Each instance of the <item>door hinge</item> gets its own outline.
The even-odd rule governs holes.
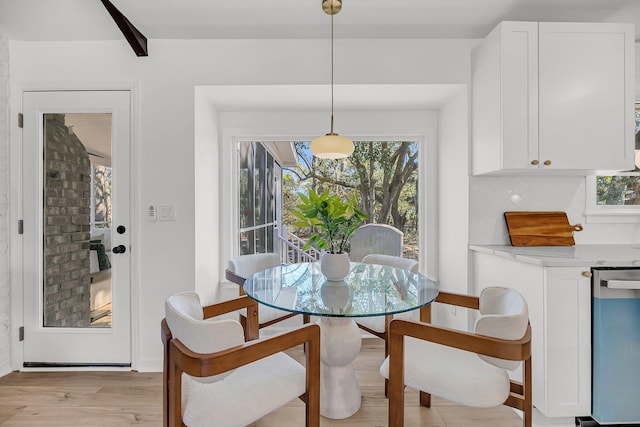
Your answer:
[[[18,220],[18,234],[21,235],[22,235],[24,231],[23,228],[23,220]]]
[[[20,326],[22,327],[19,327],[18,336],[20,342],[24,341],[24,326]]]
[[[24,116],[23,118],[23,113],[18,113],[18,126],[19,128],[23,128],[23,122]]]

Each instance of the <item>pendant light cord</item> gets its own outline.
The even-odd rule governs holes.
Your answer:
[[[333,2],[331,2],[331,129],[330,131],[332,135],[334,132],[334,19],[333,6]]]

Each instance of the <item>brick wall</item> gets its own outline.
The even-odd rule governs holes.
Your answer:
[[[8,184],[9,175],[8,170],[9,129],[8,125],[9,107],[8,97],[9,93],[8,87],[9,79],[9,51],[8,40],[0,35],[0,376],[10,371],[11,354],[10,349],[10,298],[9,253],[8,193],[9,189]]]
[[[45,326],[78,327],[87,327],[90,322],[90,287],[89,252],[90,224],[90,164],[89,157],[82,143],[64,124],[64,114],[46,114],[45,119],[45,160],[46,198],[44,217],[45,221],[45,311],[44,320]]]

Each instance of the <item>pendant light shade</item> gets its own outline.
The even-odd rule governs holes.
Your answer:
[[[339,135],[335,133],[327,133],[329,134],[315,138],[311,143],[310,148],[314,156],[325,159],[339,159],[348,157],[354,152],[354,143],[348,138]]]
[[[334,77],[333,32],[333,15],[337,14],[341,9],[342,5],[342,0],[323,0],[322,5],[324,12],[331,15],[331,131],[325,135],[316,138],[311,142],[310,149],[314,156],[324,159],[341,159],[350,156],[354,150],[354,143],[348,138],[341,136],[334,132],[333,128],[334,122],[333,110],[334,104]]]

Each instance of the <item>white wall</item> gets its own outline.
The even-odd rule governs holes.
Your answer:
[[[472,177],[470,195],[470,244],[510,244],[503,215],[504,211],[537,210],[565,211],[571,224],[581,223],[584,227],[583,231],[574,233],[575,244],[621,244],[640,243],[640,223],[630,224],[614,224],[588,223],[586,217],[586,177]]]
[[[439,284],[441,289],[456,293],[468,294],[468,245],[469,185],[468,166],[469,162],[468,89],[465,85],[445,105],[439,112],[438,131],[439,129],[438,162],[438,218]],[[462,329],[466,328],[467,318],[465,311],[458,309],[454,314],[450,306],[435,305],[433,311],[433,320],[439,324]]]
[[[215,150],[201,142],[209,138],[214,145],[215,124],[196,139],[193,125],[196,121],[194,87],[202,85],[301,84],[326,84],[329,44],[322,40],[149,40],[150,57],[136,58],[125,42],[10,42],[11,64],[12,105],[19,105],[20,89],[104,88],[135,84],[136,100],[133,171],[138,197],[134,204],[141,217],[132,223],[138,246],[131,249],[136,275],[132,280],[140,301],[134,333],[139,339],[134,362],[138,370],[157,370],[161,368],[161,347],[158,330],[163,314],[164,299],[172,293],[195,288],[195,250],[208,242],[196,237],[195,219],[196,215],[195,190],[202,191],[201,183],[195,184],[194,157],[207,149],[212,157]],[[401,83],[469,83],[469,50],[477,41],[469,40],[338,40],[336,44],[336,84],[355,83],[388,84]],[[149,204],[176,204],[177,221],[151,223],[143,216]],[[212,223],[217,223],[216,205],[198,205],[198,216],[211,214]],[[212,226],[206,239],[217,239],[216,228]],[[10,144],[19,144],[19,133],[14,131]],[[220,268],[219,260],[212,258],[211,264]],[[210,168],[217,169],[220,165],[216,162]],[[202,179],[215,180],[209,174]],[[217,204],[217,212],[225,208]]]
[[[9,265],[9,229],[8,206],[8,161],[9,139],[9,104],[8,100],[9,94],[9,44],[7,39],[0,35],[0,377],[11,370],[10,361],[10,288]]]

